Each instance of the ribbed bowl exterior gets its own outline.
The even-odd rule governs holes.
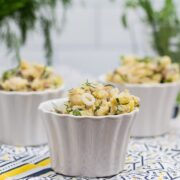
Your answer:
[[[102,177],[111,176],[117,174],[123,170],[130,133],[133,122],[138,110],[133,111],[132,113],[121,115],[114,116],[96,117],[77,117],[69,115],[60,115],[53,113],[49,112],[51,108],[51,102],[47,102],[40,105],[41,115],[45,122],[50,150],[52,167],[56,172],[69,176],[88,177]],[[64,99],[53,102],[58,104],[64,102]]]
[[[140,99],[140,111],[137,117],[133,126],[131,135],[137,137],[147,137],[161,135],[168,132],[170,127],[170,121],[172,117],[173,113],[173,110],[175,106],[177,96],[180,89],[180,82],[175,83],[155,84],[126,84],[122,85],[116,84],[113,85],[117,86],[120,90],[129,89],[132,94],[138,96]],[[105,82],[105,76],[101,76],[100,79],[101,82]]]
[[[56,98],[61,96],[63,92],[63,87],[55,90],[49,90],[41,92],[10,92],[0,91],[0,143],[11,145],[22,146],[33,146],[47,143],[47,139],[43,124],[38,109],[39,104],[49,99]]]

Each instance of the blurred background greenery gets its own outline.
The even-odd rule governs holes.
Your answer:
[[[0,0],[0,38],[9,51],[11,51],[15,56],[18,61],[21,56],[20,50],[22,46],[26,43],[27,38],[31,31],[35,31],[38,25],[44,40],[43,46],[46,57],[46,64],[51,66],[52,62],[52,57],[53,51],[51,34],[53,30],[58,29],[56,12],[55,9],[58,3],[62,3],[65,12],[67,8],[73,0]],[[150,37],[150,42],[153,48],[157,55],[168,55],[174,60],[172,61],[180,62],[179,58],[180,54],[180,18],[177,12],[178,10],[176,5],[175,0],[164,0],[160,8],[156,8],[155,6],[154,0],[124,0],[124,5],[122,18],[122,23],[125,28],[131,29],[131,24],[128,23],[128,18],[129,12],[133,12],[137,14],[143,23],[146,25],[149,33],[146,35]],[[139,16],[139,12],[143,13]]]
[[[178,15],[178,6],[176,6],[175,0],[164,0],[162,5],[159,9],[154,7],[155,4],[153,0],[125,0],[124,12],[122,16],[122,24],[127,28],[131,28],[131,26],[128,22],[128,15],[129,11],[133,11],[137,12],[140,10],[144,14],[140,17],[138,13],[136,13],[139,17],[143,23],[145,23],[150,30],[151,42],[150,42],[153,48],[157,54],[163,56],[163,55],[167,55],[171,57],[173,61],[180,63],[180,18]]]
[[[141,15],[140,17],[138,13],[136,13],[144,24],[150,29],[150,33],[149,34],[151,37],[151,44],[156,53],[161,56],[167,55],[171,57],[174,62],[176,62],[180,63],[180,18],[178,15],[178,6],[176,6],[175,0],[164,0],[161,8],[158,8],[158,9],[154,7],[154,1],[152,0],[125,0],[124,8],[124,12],[121,19],[122,23],[125,28],[131,28],[131,24],[128,24],[128,15],[129,11],[133,11],[138,12],[140,9],[143,13],[142,17]],[[179,103],[180,105],[180,92],[177,98],[178,105]]]
[[[42,35],[44,39],[44,47],[46,58],[47,58],[46,63],[48,65],[52,64],[52,56],[53,50],[52,45],[51,34],[52,30],[56,27],[56,23],[55,8],[58,2],[61,2],[65,11],[71,0],[0,0],[0,39],[15,56],[17,61],[21,60],[20,59],[20,48],[24,45],[26,41],[30,31],[34,31],[38,26],[42,32]]]

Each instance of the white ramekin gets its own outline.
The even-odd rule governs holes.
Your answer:
[[[145,137],[161,135],[168,132],[169,130],[170,125],[170,121],[172,117],[173,110],[174,106],[175,108],[176,98],[180,89],[180,82],[173,82],[175,83],[153,84],[125,84],[121,85],[112,83],[110,83],[117,87],[121,90],[125,89],[129,89],[132,94],[138,96],[140,99],[140,111],[137,117],[133,126],[131,135],[137,137]],[[99,79],[101,82],[106,83],[105,79],[105,75],[101,75]]]
[[[47,143],[46,133],[45,133],[43,124],[39,114],[38,107],[41,102],[48,100],[54,98],[54,99],[60,97],[63,93],[64,86],[61,86],[60,88],[52,90],[48,90],[36,92],[14,92],[0,91],[0,143],[19,146],[33,146]]]
[[[131,128],[135,117],[139,109],[133,111],[133,112],[121,115],[94,117],[87,116],[81,117],[69,115],[62,115],[52,112],[53,105],[56,104],[59,106],[63,104],[68,99],[57,99],[59,100],[48,101],[41,104],[39,108],[41,112],[42,117],[45,122],[50,150],[51,160],[51,165],[54,171],[61,174],[69,176],[88,177],[102,177],[111,176],[117,174],[123,170],[127,147],[129,139]]]

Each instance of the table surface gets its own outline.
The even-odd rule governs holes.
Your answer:
[[[169,180],[180,179],[180,120],[172,120],[171,125],[171,129],[169,133],[162,136],[157,137],[153,138],[147,138],[131,139],[129,144],[127,157],[126,160],[125,170],[121,173],[116,176],[109,178],[111,180],[130,180],[130,179],[134,180],[145,179],[149,180],[151,179],[162,180],[167,179]],[[42,179],[56,179],[60,180],[65,179],[72,179],[70,178],[61,176],[56,174],[50,167],[50,162],[49,155],[48,146],[34,147],[15,147],[4,145],[0,145],[0,180],[9,179],[7,180],[16,179],[32,179],[37,180]],[[75,179],[81,179],[79,178],[72,178]]]

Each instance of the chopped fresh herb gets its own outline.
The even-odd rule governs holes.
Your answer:
[[[91,83],[87,80],[84,85],[94,88],[96,87],[92,84],[94,83]]]
[[[76,110],[72,110],[74,111],[72,112],[74,116],[81,116],[81,113],[79,109],[74,109]]]
[[[70,105],[67,104],[63,104],[66,106],[66,110],[68,113],[72,112],[72,108],[68,106]]]
[[[153,58],[149,57],[145,57],[137,60],[140,62],[148,63],[152,61],[150,60]]]
[[[121,110],[121,106],[117,106],[117,108],[115,114],[117,115],[122,113],[124,111]]]
[[[107,84],[103,86],[110,86],[114,88],[115,86],[111,84]]]
[[[109,107],[109,114],[111,111],[111,107]]]
[[[102,104],[102,100],[97,107],[96,105],[96,107],[94,111],[96,113],[100,108]]]
[[[4,81],[9,79],[10,78],[14,75],[15,75],[17,71],[16,67],[15,69],[12,69],[4,72],[2,76],[2,80]]]
[[[3,90],[3,88],[1,84],[0,85],[0,90]]]
[[[163,81],[165,82],[163,83],[169,83],[174,81],[171,79],[167,79]]]
[[[100,105],[99,105],[97,106],[96,107],[94,111],[95,112],[96,112],[100,109]]]
[[[126,75],[121,75],[123,74],[120,75],[123,80],[123,81],[128,82],[128,79]]]
[[[50,75],[48,71],[47,72],[47,67],[45,66],[43,71],[41,75],[41,78],[47,79],[49,76]]]
[[[118,98],[116,98],[117,105],[118,104],[120,104],[120,102]]]

